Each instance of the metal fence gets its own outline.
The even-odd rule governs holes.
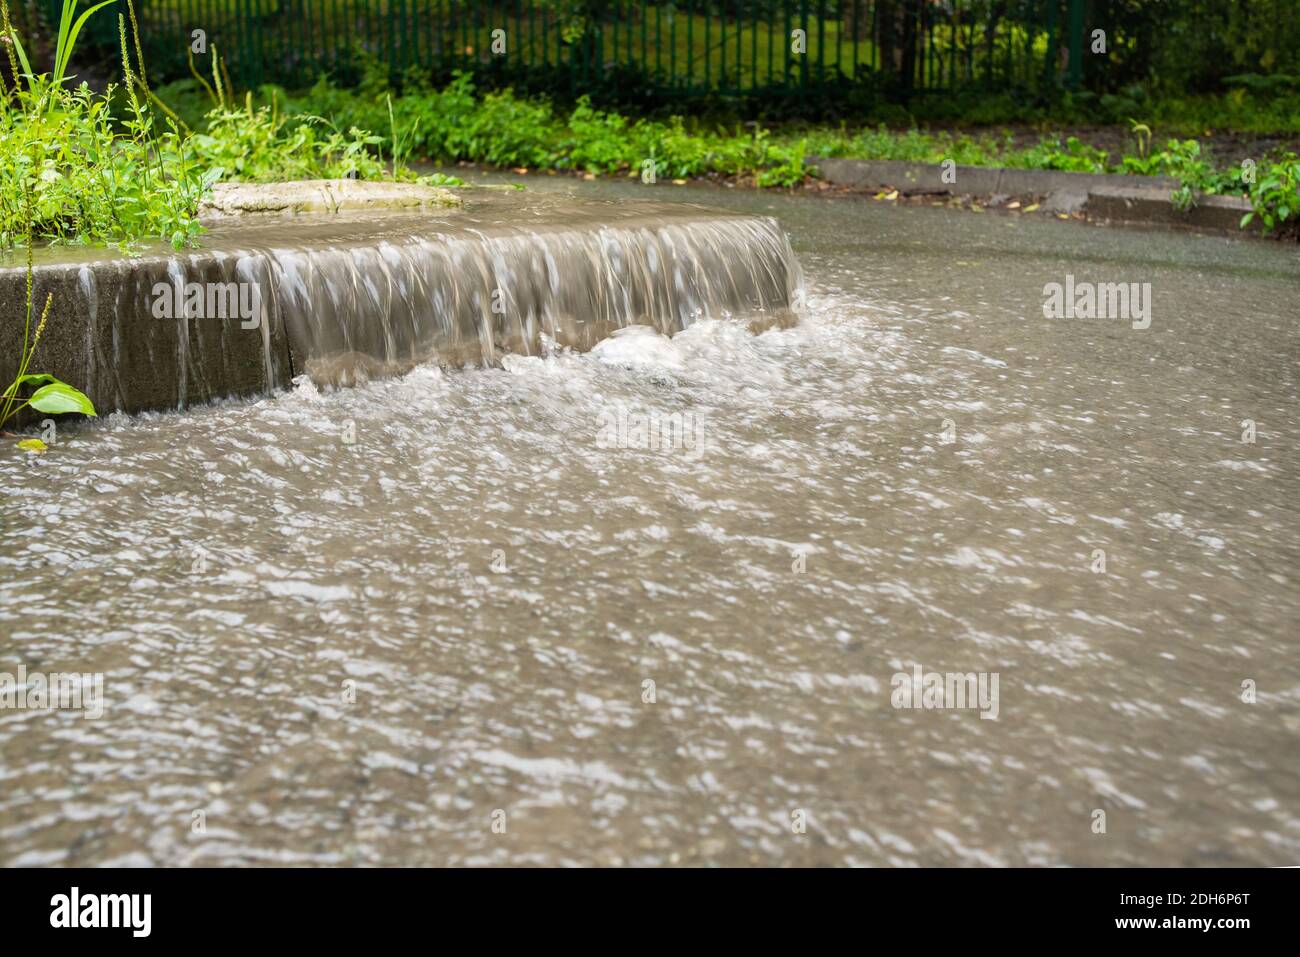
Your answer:
[[[303,87],[322,74],[355,76],[359,64],[377,65],[396,77],[413,68],[436,73],[458,68],[489,68],[505,79],[547,75],[579,90],[603,76],[641,85],[647,94],[670,96],[681,94],[755,95],[776,88],[794,90],[871,73],[906,89],[948,89],[970,85],[1030,87],[1079,81],[1084,0],[682,0],[656,3],[639,0],[136,0],[151,73],[170,79],[188,73],[187,50],[217,47],[239,86],[253,87],[265,82]],[[94,32],[108,43],[116,42],[116,17],[100,17]]]

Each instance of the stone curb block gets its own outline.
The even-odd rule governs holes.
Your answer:
[[[1231,196],[1207,196],[1199,198],[1195,206],[1185,214],[1175,208],[1169,196],[1179,183],[1170,177],[1160,177],[955,166],[955,183],[943,182],[943,166],[895,161],[868,161],[845,159],[808,159],[832,185],[869,189],[888,188],[909,192],[983,196],[1042,196],[1045,211],[1069,213],[1085,212],[1090,218],[1119,223],[1219,231],[1239,235],[1241,218],[1252,208],[1246,198]],[[1261,226],[1253,221],[1247,231],[1258,232]]]
[[[954,183],[943,182],[943,165],[890,161],[869,161],[846,159],[823,159],[812,157],[806,161],[818,168],[823,178],[835,185],[865,188],[890,188],[974,195],[1048,195],[1055,192],[1085,194],[1097,187],[1141,187],[1173,190],[1179,183],[1168,177],[1150,177],[1119,174],[1093,174],[1058,171],[979,167],[956,165]]]
[[[201,221],[216,221],[248,215],[267,215],[290,216],[304,214],[328,214],[355,210],[378,211],[461,205],[461,199],[449,190],[412,183],[380,182],[334,179],[261,184],[237,183],[221,183],[214,185],[211,195],[199,207]]]
[[[257,328],[244,328],[240,322],[154,318],[150,308],[156,284],[174,284],[174,262],[184,261],[186,282],[223,283],[233,280],[224,256],[186,253],[175,256],[153,255],[122,261],[39,264],[33,270],[33,303],[43,304],[50,295],[52,308],[32,367],[74,384],[92,398],[102,416],[116,410],[179,409],[217,397],[252,395],[290,387],[291,371],[288,336],[276,310],[270,308]],[[0,316],[22,317],[24,311],[26,270],[20,267],[0,268]],[[14,356],[22,350],[22,322],[0,325],[0,351]],[[250,258],[248,279],[269,284],[265,262]]]
[[[1099,187],[1090,191],[1087,207],[1090,216],[1111,221],[1196,228],[1237,233],[1242,231],[1239,224],[1244,215],[1252,210],[1251,204],[1244,197],[1228,196],[1204,196],[1185,214],[1174,207],[1167,191],[1139,188]],[[1252,221],[1245,230],[1258,232],[1262,227],[1258,221]]]

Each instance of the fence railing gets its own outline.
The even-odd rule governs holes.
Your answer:
[[[136,0],[151,72],[170,79],[188,73],[187,50],[217,47],[237,84],[251,88],[265,82],[302,87],[323,74],[351,77],[367,62],[399,75],[413,68],[439,73],[463,67],[492,69],[505,79],[546,75],[579,90],[603,77],[641,86],[646,95],[700,94],[751,95],[778,88],[790,91],[870,73],[903,89],[940,90],[974,85],[1036,88],[1079,80],[1084,0],[680,0],[673,2],[606,0]],[[110,44],[116,35],[116,18],[108,16],[95,26]]]

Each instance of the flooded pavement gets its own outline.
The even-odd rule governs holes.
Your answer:
[[[7,865],[442,864],[1272,865],[1300,863],[1300,529],[1299,266],[1294,247],[857,202],[662,187],[654,195],[774,216],[788,230],[808,288],[799,326],[752,334],[738,321],[701,321],[672,338],[634,328],[581,353],[508,358],[503,369],[448,371],[423,365],[403,377],[324,394],[309,383],[267,399],[68,426],[44,457],[0,452],[0,672],[102,674],[103,717],[33,707],[0,710],[0,861]],[[1137,283],[1130,317],[1046,319],[1050,284]],[[978,675],[997,698],[955,707],[895,707],[915,670]],[[643,188],[563,180],[533,188],[639,199]]]

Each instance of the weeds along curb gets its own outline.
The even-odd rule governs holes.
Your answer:
[[[1258,220],[1242,231],[1238,223],[1253,208],[1243,196],[1203,196],[1185,213],[1173,205],[1170,193],[1180,185],[1173,178],[1022,169],[809,157],[807,162],[817,168],[820,178],[832,185],[852,189],[896,189],[906,195],[927,194],[1041,201],[1043,211],[1083,215],[1088,221],[1239,234],[1259,234]]]

